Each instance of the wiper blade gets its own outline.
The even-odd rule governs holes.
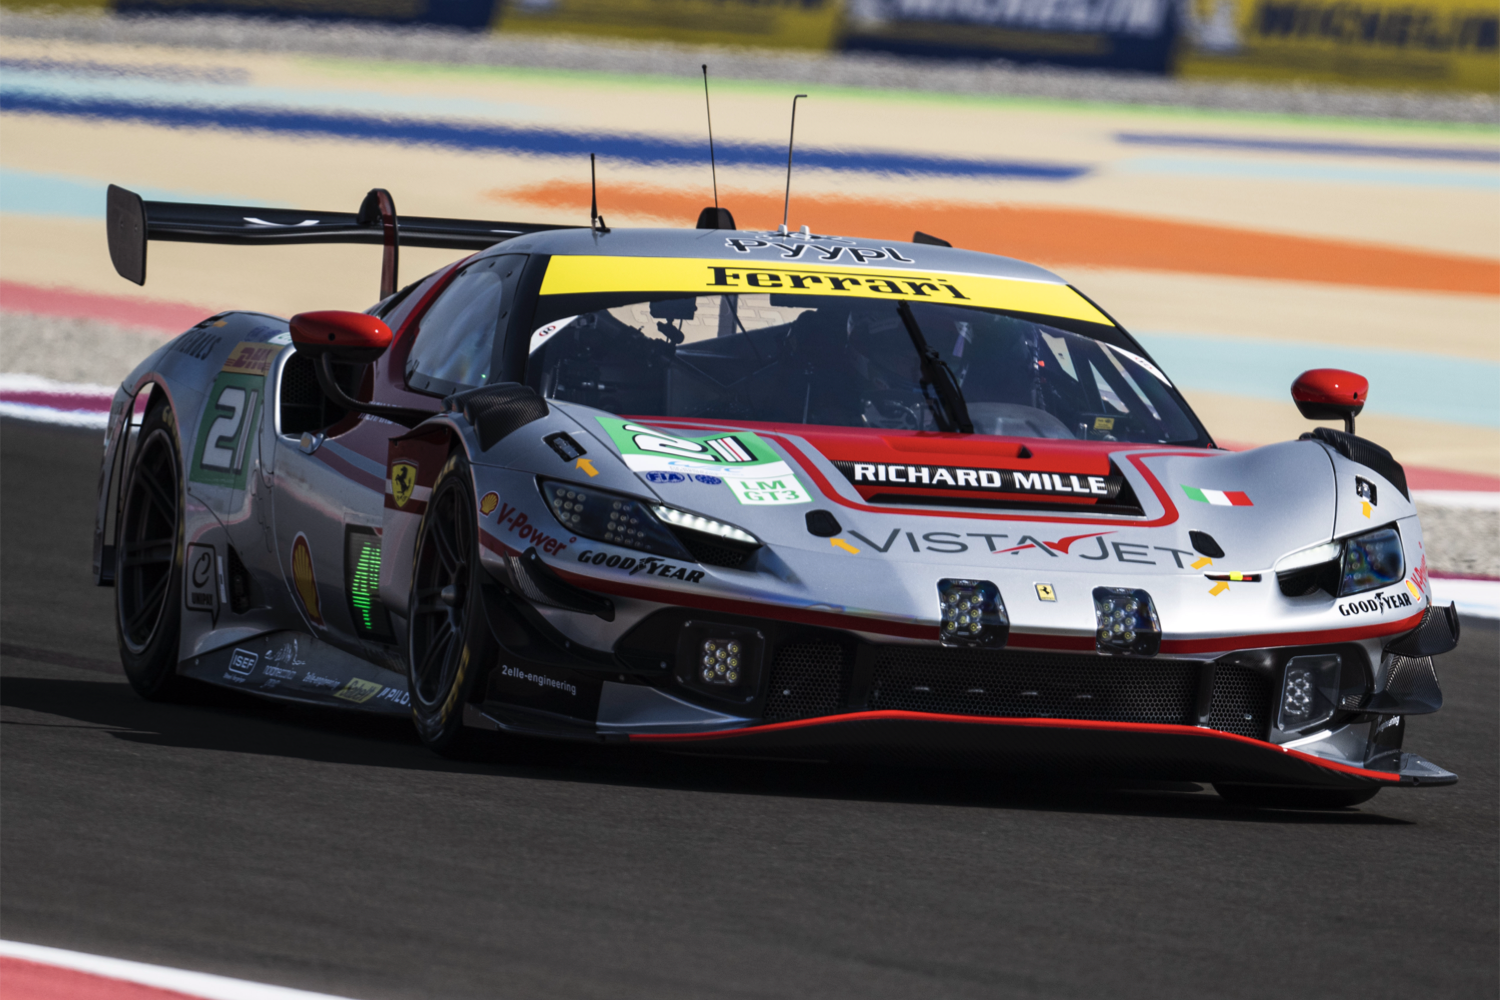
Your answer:
[[[922,385],[932,387],[936,393],[939,406],[933,409],[940,431],[974,434],[974,426],[958,383],[949,366],[941,358],[938,352],[928,344],[908,302],[903,300],[898,303],[897,310],[921,359]]]

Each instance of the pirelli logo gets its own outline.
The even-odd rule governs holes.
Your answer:
[[[1087,496],[1106,501],[1113,501],[1122,489],[1123,477],[1116,475],[1101,475],[942,466],[834,461],[834,465],[856,487],[888,487],[996,493],[1012,493],[1060,496]]]

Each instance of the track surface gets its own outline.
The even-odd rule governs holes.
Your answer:
[[[228,693],[196,705],[150,705],[131,694],[116,666],[109,592],[87,581],[98,433],[1,423],[3,636],[0,935],[14,939],[359,997],[1037,997],[1495,996],[1497,991],[1497,631],[1468,620],[1462,647],[1439,663],[1449,707],[1411,723],[1407,745],[1462,775],[1456,788],[1384,793],[1362,808],[1335,813],[1259,813],[1229,808],[1210,791],[1015,787],[977,776],[859,771],[563,747],[498,744],[486,763],[449,764],[422,750],[405,724],[269,705]]]

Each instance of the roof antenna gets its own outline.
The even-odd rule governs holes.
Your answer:
[[[782,236],[788,233],[787,222],[789,207],[789,198],[795,128],[796,100],[808,98],[807,94],[799,94],[794,96],[791,120],[791,131],[789,137],[787,178],[783,221],[779,231]]]
[[[595,154],[591,153],[590,158],[591,180],[591,200],[590,229],[597,233],[607,233],[611,231],[597,210],[597,194],[595,160]]]
[[[719,208],[716,180],[716,165],[713,138],[712,133],[711,106],[709,98],[709,92],[707,66],[703,63],[702,67],[705,89],[705,103],[707,115],[711,160],[711,174],[713,182],[714,205],[716,212]]]

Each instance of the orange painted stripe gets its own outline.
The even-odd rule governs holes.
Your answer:
[[[870,239],[909,239],[916,229],[944,238],[956,246],[1032,261],[1051,268],[1073,265],[1208,274],[1397,289],[1500,295],[1500,261],[1163,219],[1097,210],[949,202],[900,202],[839,197],[802,197],[794,199],[796,221],[818,232],[854,235]],[[677,225],[691,225],[706,202],[703,193],[611,184],[601,195],[604,212],[649,216]],[[543,208],[580,212],[589,204],[589,187],[582,184],[556,182],[515,191],[492,191],[488,196],[500,202],[519,200]],[[740,191],[720,198],[743,228],[774,228],[781,218],[782,196]]]

